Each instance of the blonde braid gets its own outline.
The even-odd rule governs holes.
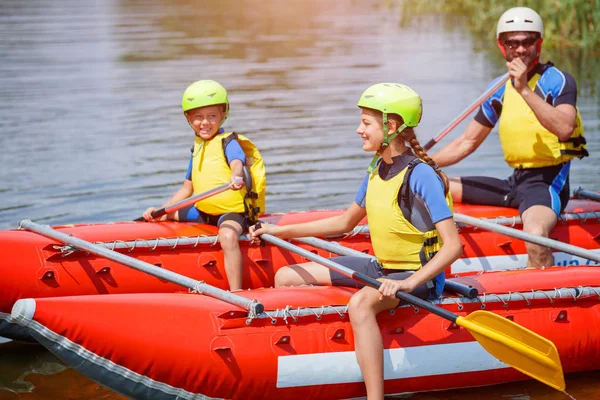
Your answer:
[[[430,158],[422,147],[415,135],[413,128],[409,127],[404,129],[404,130],[401,134],[402,139],[407,142],[417,157],[424,161],[433,168],[436,173],[441,179],[443,183],[444,187],[444,193],[448,195],[449,186],[449,182],[448,178],[444,172],[440,169],[433,159]]]

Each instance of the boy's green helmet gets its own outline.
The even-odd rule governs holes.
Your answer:
[[[226,106],[226,115],[223,123],[229,114],[229,104],[226,89],[216,81],[210,80],[201,80],[195,82],[188,86],[183,95],[182,100],[182,108],[184,112],[197,108],[202,107],[223,104]]]
[[[402,117],[404,124],[408,127],[415,127],[419,124],[422,114],[422,102],[420,96],[412,89],[405,85],[393,83],[381,83],[369,87],[362,95],[358,103],[358,106],[372,109],[380,111],[385,114],[396,114]]]

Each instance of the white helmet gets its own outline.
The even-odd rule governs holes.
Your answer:
[[[500,18],[497,25],[497,39],[499,39],[501,34],[507,32],[511,32],[526,31],[539,33],[541,38],[543,38],[543,24],[541,18],[537,12],[532,9],[525,7],[515,7],[504,12]]]

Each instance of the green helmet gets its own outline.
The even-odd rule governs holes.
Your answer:
[[[222,104],[226,104],[226,114],[223,123],[229,114],[229,104],[226,89],[216,81],[210,80],[201,80],[195,82],[188,86],[183,95],[182,100],[182,108],[184,112],[197,108],[202,107]]]
[[[398,135],[407,127],[416,127],[420,122],[422,115],[422,102],[420,96],[413,90],[407,86],[401,84],[391,83],[380,83],[369,87],[361,96],[357,105],[362,108],[366,108],[376,110],[382,112],[384,139],[382,145],[375,155],[368,170],[369,174],[374,168],[380,155],[389,145],[394,138]],[[388,114],[396,114],[403,118],[404,124],[391,134],[388,134]]]
[[[381,83],[369,87],[362,95],[358,103],[359,107],[369,108],[380,111],[384,114],[396,114],[402,117],[404,124],[408,127],[415,127],[419,124],[422,114],[422,104],[420,96],[413,90],[407,86],[401,84],[391,83]]]

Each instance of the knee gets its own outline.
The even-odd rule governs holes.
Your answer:
[[[351,321],[360,321],[373,312],[373,305],[370,299],[362,289],[352,296],[348,304],[348,311]]]
[[[219,231],[219,239],[222,247],[226,249],[230,249],[235,248],[239,245],[238,244],[239,237],[236,232],[233,231],[228,229],[224,229]]]
[[[294,281],[292,276],[294,273],[292,269],[288,267],[282,267],[275,273],[274,282],[274,287],[276,288],[286,286],[292,286]]]
[[[546,237],[548,237],[551,229],[552,228],[537,222],[531,222],[529,223],[524,225],[523,227],[523,231],[530,234]]]
[[[449,181],[449,189],[454,203],[455,202],[462,202],[462,182],[460,177],[456,177],[454,178],[450,178]]]

